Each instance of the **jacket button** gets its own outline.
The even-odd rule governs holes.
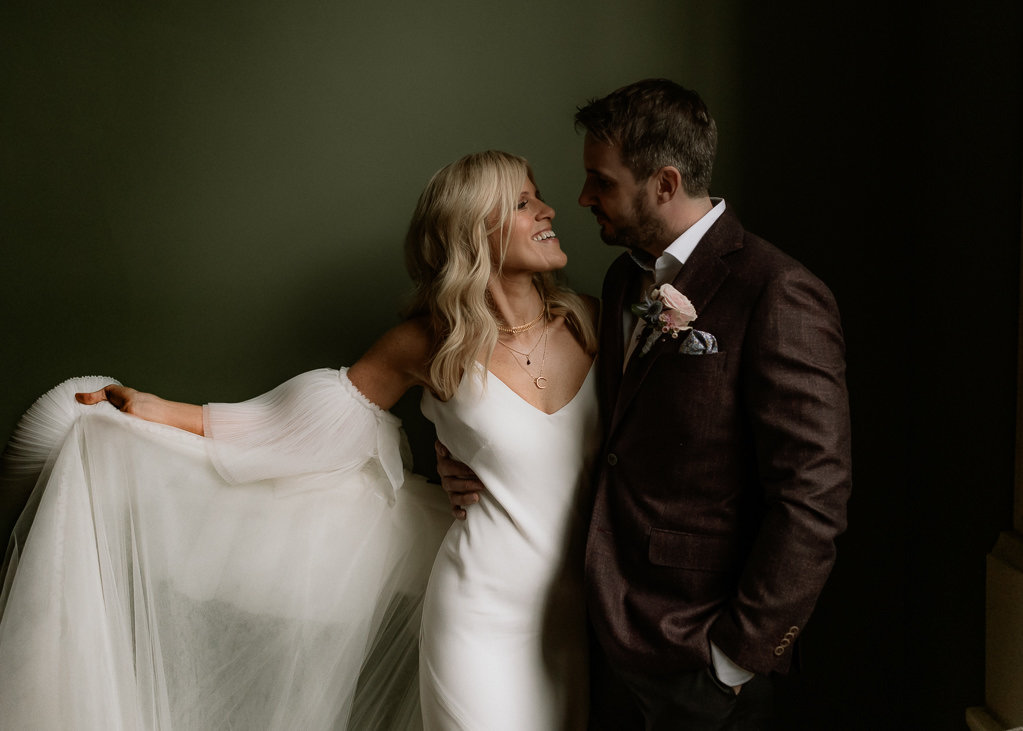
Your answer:
[[[781,646],[779,646],[774,649],[774,654],[779,657],[784,654],[785,650],[785,647]]]
[[[618,461],[617,455],[613,453],[607,453],[607,463],[611,466],[615,466]]]

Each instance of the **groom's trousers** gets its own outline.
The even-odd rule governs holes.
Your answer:
[[[710,668],[668,676],[643,675],[605,669],[595,669],[590,726],[591,731],[722,731],[771,731],[775,730],[774,695],[773,683],[769,677],[757,675],[743,686],[738,694],[717,679]]]

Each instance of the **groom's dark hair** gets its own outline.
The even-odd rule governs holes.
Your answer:
[[[619,149],[622,160],[638,181],[643,181],[662,167],[673,166],[680,171],[686,193],[691,196],[708,195],[717,143],[716,125],[705,104],[697,93],[667,79],[645,79],[615,90],[603,98],[590,100],[586,105],[578,108],[575,117],[576,129],[583,128],[599,141]]]

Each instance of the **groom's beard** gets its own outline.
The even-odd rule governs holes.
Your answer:
[[[649,252],[663,249],[671,241],[666,241],[667,233],[663,225],[651,212],[645,196],[641,192],[633,199],[632,212],[628,219],[616,224],[610,232],[603,227],[600,232],[600,237],[607,245],[620,246],[631,249]]]

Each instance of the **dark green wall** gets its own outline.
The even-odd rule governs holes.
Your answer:
[[[100,3],[3,0],[0,4],[0,299],[3,339],[0,439],[37,395],[71,375],[102,373],[168,397],[196,401],[245,399],[305,369],[349,363],[396,318],[407,284],[401,261],[401,238],[418,191],[436,168],[469,151],[496,146],[531,158],[545,196],[554,204],[574,286],[595,294],[612,253],[599,242],[588,213],[574,203],[581,182],[580,141],[570,122],[576,105],[639,77],[666,75],[700,90],[719,121],[721,144],[713,191],[726,197],[748,226],[802,260],[835,289],[847,334],[855,442],[855,491],[836,571],[802,640],[803,672],[786,686],[787,727],[811,729],[962,728],[963,708],[983,702],[984,554],[1010,522],[1020,241],[1021,18],[1018,2],[939,3],[918,16],[877,4],[696,2],[454,2],[342,2]],[[410,399],[399,406],[428,470],[429,439]],[[13,519],[18,499],[0,496],[0,520]]]
[[[682,78],[702,89],[727,126],[737,124],[733,86],[717,68],[727,53],[728,6],[700,15],[684,3],[644,1],[623,6],[585,2],[354,2],[85,3],[5,2],[0,10],[0,57],[3,61],[2,170],[0,174],[5,260],[0,282],[6,343],[19,357],[4,359],[5,388],[0,396],[0,438],[7,438],[18,416],[42,390],[71,375],[102,373],[176,400],[240,400],[305,369],[350,363],[395,319],[407,287],[400,251],[404,229],[419,192],[434,170],[467,152],[489,148],[511,150],[532,159],[544,194],[559,211],[558,228],[571,259],[571,281],[578,289],[596,293],[611,252],[598,241],[590,215],[575,203],[581,181],[580,143],[571,123],[575,105],[634,79],[654,75]],[[736,161],[726,150],[720,166],[722,181]]]

